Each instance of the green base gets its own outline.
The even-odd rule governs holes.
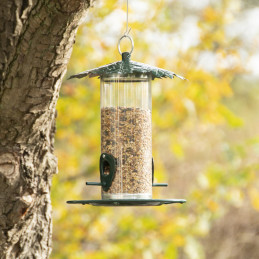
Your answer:
[[[80,204],[85,205],[87,204],[95,206],[159,206],[165,204],[169,204],[178,203],[182,204],[186,202],[186,200],[182,199],[114,199],[110,200],[77,200],[67,201],[68,204]]]

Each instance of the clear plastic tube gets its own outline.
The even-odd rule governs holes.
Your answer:
[[[113,75],[101,79],[101,152],[113,155],[117,161],[117,167],[114,179],[111,186],[107,192],[102,189],[102,199],[147,199],[152,198],[152,131],[151,112],[152,108],[151,89],[151,79],[147,75],[133,76],[128,76]]]

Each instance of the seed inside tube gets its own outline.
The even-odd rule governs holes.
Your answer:
[[[133,197],[146,198],[152,198],[152,136],[151,113],[150,109],[126,107],[105,107],[101,109],[101,152],[113,155],[117,161],[117,167],[114,179],[111,186],[107,192],[102,190],[102,196],[109,199],[109,195],[113,196],[115,195],[122,196],[134,194]]]

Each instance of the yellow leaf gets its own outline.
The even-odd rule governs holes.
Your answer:
[[[213,212],[216,212],[218,209],[218,205],[215,201],[209,200],[207,205],[209,209]]]
[[[252,205],[254,209],[259,211],[259,191],[257,189],[253,188],[249,191],[249,195],[251,200]]]
[[[173,239],[173,243],[176,245],[174,246],[181,247],[185,245],[185,238],[181,235],[175,235]]]

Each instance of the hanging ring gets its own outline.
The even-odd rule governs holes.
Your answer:
[[[118,44],[118,50],[121,56],[122,54],[120,47],[120,43],[123,38],[128,38],[130,40],[131,44],[131,49],[129,53],[131,54],[133,52],[134,46],[134,42],[132,38],[132,37],[127,34],[125,34],[119,39]]]

